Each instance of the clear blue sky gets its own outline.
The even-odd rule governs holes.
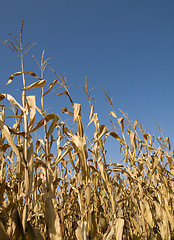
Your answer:
[[[51,58],[52,68],[61,74],[66,73],[68,83],[74,85],[69,89],[75,102],[82,103],[82,112],[87,119],[88,103],[84,95],[82,86],[84,85],[86,75],[88,78],[88,85],[90,89],[94,87],[93,94],[96,100],[95,111],[99,113],[100,124],[106,123],[105,119],[110,109],[108,104],[105,99],[101,86],[107,91],[109,90],[112,98],[116,112],[119,116],[119,108],[126,112],[133,121],[137,118],[147,130],[158,135],[155,120],[163,127],[164,135],[170,137],[172,143],[174,143],[174,67],[174,0],[148,0],[144,1],[140,0],[104,0],[49,0],[33,0],[27,1],[17,0],[15,1],[7,0],[0,3],[0,42],[10,38],[7,33],[12,33],[18,37],[20,28],[21,20],[24,19],[24,42],[35,42],[37,43],[28,54],[25,58],[25,71],[33,71],[39,74],[39,71],[32,58],[32,54],[40,61],[42,50],[46,49],[45,58]],[[20,70],[20,65],[14,54],[4,45],[0,43],[0,59],[1,83],[5,85],[10,74]],[[59,113],[62,106],[66,101],[64,96],[60,97],[50,97],[55,94],[50,94],[46,104],[52,108],[49,112]],[[10,86],[1,88],[1,92],[14,94],[14,90],[21,84],[16,79]],[[49,83],[55,79],[54,75],[46,71],[45,76]],[[115,154],[113,145],[109,153],[113,159]]]

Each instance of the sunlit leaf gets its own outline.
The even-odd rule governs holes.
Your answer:
[[[37,130],[44,125],[44,121],[48,122],[49,121],[54,119],[55,118],[55,114],[50,114],[48,115],[44,118],[45,119],[40,120],[32,130],[31,132],[33,132]]]
[[[50,92],[53,87],[53,86],[59,81],[55,80],[50,84],[49,83],[50,87],[49,88],[43,95],[44,96]]]
[[[30,75],[39,79],[42,80],[41,78],[37,76],[34,72],[17,72],[15,73],[10,76],[8,81],[6,85],[11,83],[13,80],[15,76],[20,76],[18,75],[25,74]]]
[[[36,82],[35,82],[32,84],[28,86],[23,89],[20,90],[27,90],[36,88],[40,87],[44,87],[46,82],[46,80],[41,80]]]
[[[119,135],[114,132],[110,132],[110,135],[120,142],[121,144],[126,145],[124,141],[118,136]]]
[[[26,108],[24,108],[9,94],[0,94],[0,101],[1,101],[5,98],[13,104],[20,108],[24,113],[25,109]]]

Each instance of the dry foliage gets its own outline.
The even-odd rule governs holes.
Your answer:
[[[59,79],[51,82],[47,91],[45,91],[46,80],[42,78],[48,62],[44,60],[44,51],[42,56],[41,65],[36,61],[41,71],[41,78],[32,72],[24,72],[23,65],[23,57],[29,49],[23,48],[22,38],[23,26],[22,21],[20,37],[20,44],[12,34],[13,41],[4,41],[17,55],[21,61],[21,72],[16,72],[10,76],[7,84],[11,83],[17,75],[21,75],[23,80],[22,99],[22,104],[16,101],[14,97],[8,94],[0,94],[0,101],[7,99],[13,106],[15,110],[11,126],[7,125],[5,115],[6,107],[1,103],[0,108],[0,214],[0,239],[75,239],[79,240],[96,239],[119,239],[157,239],[161,240],[174,239],[174,213],[173,204],[174,200],[173,189],[174,163],[169,138],[160,137],[156,138],[142,128],[138,121],[133,122],[124,114],[118,118],[113,109],[112,101],[105,91],[104,92],[112,108],[109,115],[114,130],[110,131],[106,126],[99,123],[98,115],[94,111],[94,107],[91,102],[95,99],[90,95],[86,80],[85,90],[90,106],[89,125],[94,123],[95,129],[93,139],[89,140],[85,134],[81,113],[81,105],[72,101],[67,85],[66,78],[53,71]],[[61,120],[57,114],[48,114],[44,109],[44,98],[56,84],[65,89],[59,95],[66,94],[70,102],[70,111],[66,106],[61,111],[73,119],[74,131],[69,128],[66,122]],[[107,163],[106,156],[105,143],[110,137],[116,144],[120,144],[120,150],[123,157],[119,162]],[[41,87],[41,108],[37,106],[35,96],[27,96],[27,90]],[[26,78],[29,74],[37,81],[26,87]],[[43,138],[37,137],[41,132],[45,134]],[[36,122],[36,117],[37,114],[42,118]],[[57,150],[52,147],[56,144]]]

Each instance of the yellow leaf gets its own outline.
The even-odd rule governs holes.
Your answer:
[[[27,178],[25,182],[25,191],[27,196],[29,197],[32,189],[33,177],[33,170],[34,154],[33,143],[31,135],[30,134],[28,143],[29,145],[28,154],[27,159],[28,157],[27,161],[28,159],[28,168],[26,170],[27,172],[25,176],[27,177]]]
[[[130,137],[130,141],[134,151],[136,150],[136,142],[135,133],[130,130],[128,132]]]
[[[91,106],[89,119],[91,119],[93,115],[94,107],[92,104]]]
[[[82,149],[83,149],[86,143],[85,137],[83,137],[85,136],[81,137],[77,135],[69,134],[69,135],[71,138],[73,142],[76,146],[77,148]]]
[[[55,95],[58,96],[65,94],[69,97],[69,99],[73,106],[73,102],[68,91],[69,90],[66,90],[63,92]]]
[[[70,116],[74,116],[75,115],[71,112],[65,107],[63,108],[62,109],[62,113],[72,115]]]
[[[57,123],[59,119],[57,115],[55,115],[53,120],[51,124],[47,133],[47,137],[49,137],[52,133],[54,130]]]
[[[46,198],[45,203],[45,220],[49,235],[49,237],[53,240],[62,240],[62,233],[61,229],[60,220],[59,216],[55,209],[54,205],[54,201],[53,199],[49,197],[50,198]]]
[[[2,135],[5,136],[5,137],[15,153],[17,157],[17,174],[19,177],[20,171],[20,161],[21,163],[20,155],[19,151],[15,144],[11,135],[7,126],[0,120],[0,128],[2,132]]]
[[[41,80],[41,78],[37,76],[34,72],[17,72],[15,73],[10,76],[8,81],[6,85],[11,83],[13,81],[14,77],[20,75],[24,73],[25,74],[31,75]]]
[[[171,146],[171,145],[169,137],[166,137],[167,143],[168,141],[168,147],[170,152]]]
[[[138,124],[138,119],[136,119],[136,121],[134,123],[134,130],[136,130],[137,122]]]
[[[125,220],[121,218],[118,218],[116,222],[115,229],[116,235],[116,239],[118,240],[122,240],[123,235],[123,231]]]
[[[28,86],[23,89],[20,90],[27,90],[36,88],[40,87],[44,87],[44,86],[46,82],[46,80],[42,80],[35,82],[32,84]]]
[[[44,96],[50,92],[53,87],[58,81],[59,80],[54,80],[50,85],[49,83],[50,87],[49,88],[43,95]]]
[[[121,121],[121,129],[123,133],[124,127],[124,118],[123,117],[118,119],[118,125]]]
[[[118,119],[118,118],[114,112],[112,110],[109,114],[110,116],[111,114],[114,118]]]
[[[109,130],[105,125],[101,125],[99,129],[99,131],[97,135],[98,136],[97,140],[98,140],[104,135],[109,132]]]
[[[5,98],[13,104],[20,108],[24,113],[25,109],[26,108],[24,108],[9,94],[0,94],[0,101],[1,101]]]
[[[75,121],[80,114],[81,117],[81,104],[75,103],[74,104],[74,120],[72,121]]]
[[[44,125],[44,121],[46,120],[46,122],[47,122],[55,118],[55,114],[50,114],[48,115],[40,121],[39,121],[35,127],[33,128],[31,132],[33,132],[37,130],[42,126]]]
[[[114,132],[110,132],[110,135],[116,139],[116,140],[120,141],[121,144],[126,145],[124,141]]]

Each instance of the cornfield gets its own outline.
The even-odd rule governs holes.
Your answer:
[[[174,210],[173,206],[174,198],[174,184],[173,180],[174,172],[173,154],[169,138],[164,136],[156,137],[146,131],[138,121],[133,122],[121,110],[119,118],[113,108],[111,97],[103,90],[106,98],[110,104],[111,110],[107,112],[111,123],[110,128],[99,122],[98,115],[94,110],[93,98],[89,89],[86,80],[84,90],[89,102],[89,127],[93,124],[95,130],[92,139],[88,139],[82,120],[81,109],[81,104],[74,102],[70,94],[65,77],[50,69],[55,75],[57,79],[47,86],[47,82],[44,78],[44,72],[48,64],[48,59],[44,60],[44,50],[43,52],[40,65],[35,58],[41,72],[40,78],[33,72],[25,72],[23,61],[25,55],[34,44],[23,47],[23,22],[22,20],[19,43],[13,34],[11,39],[4,42],[19,58],[21,62],[21,71],[11,75],[6,84],[10,84],[17,76],[21,76],[23,84],[21,103],[16,100],[14,96],[4,93],[0,94],[0,206],[0,239],[4,240],[9,239],[17,240],[46,239],[57,240],[70,239],[85,240],[94,239],[139,240],[144,239],[148,240],[153,239],[163,240],[174,239]],[[69,100],[70,106],[61,108],[62,112],[72,119],[72,127],[68,126],[67,122],[62,120],[58,114],[48,114],[44,107],[44,98],[57,86],[63,88],[63,92],[56,95],[66,95]],[[109,162],[106,156],[106,142],[108,138],[120,146],[120,161]],[[27,91],[36,88],[40,89],[40,106],[36,104],[36,95],[27,95]],[[6,106],[2,103],[6,100],[10,103],[14,111],[14,115],[6,117]],[[28,76],[36,79],[31,85],[27,85]],[[10,119],[10,124],[5,123]],[[43,138],[38,136],[42,134]]]

